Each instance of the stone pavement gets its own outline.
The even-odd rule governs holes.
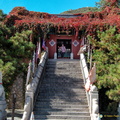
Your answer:
[[[15,111],[14,120],[21,120],[22,118],[23,113],[23,109],[15,109]],[[6,110],[7,114],[7,120],[12,120],[12,109],[7,110],[9,109]]]

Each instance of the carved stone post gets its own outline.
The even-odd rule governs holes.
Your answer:
[[[29,84],[27,88],[26,94],[26,98],[29,97],[30,97],[32,101],[31,108],[33,111],[33,107],[34,97],[34,89],[32,85],[33,84]]]
[[[0,71],[0,120],[5,120],[7,115],[5,110],[7,106],[5,99],[5,94],[4,89],[2,85],[2,73]]]
[[[32,85],[33,84],[28,84],[27,87],[25,95],[25,100],[24,111],[23,115],[22,120],[29,120],[31,115],[31,113],[33,109],[33,105],[34,95],[34,91]]]
[[[98,92],[96,86],[92,85],[94,86],[91,86],[90,95],[90,107],[89,105],[90,109],[90,113],[92,116],[93,120],[97,120],[99,112],[98,98]]]

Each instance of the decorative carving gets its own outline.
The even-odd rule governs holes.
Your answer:
[[[52,39],[49,43],[52,47],[57,43],[53,40]]]
[[[23,120],[28,120],[29,118],[29,114],[31,110],[31,101],[32,101],[30,97],[28,96],[27,95],[25,102],[24,109],[24,113],[22,119]]]
[[[92,112],[92,114],[98,114],[99,110],[97,109],[99,108],[98,105],[98,100],[97,99],[93,99],[92,103],[93,101],[93,104],[92,109],[93,107]]]
[[[75,41],[74,39],[73,44],[75,47],[79,45],[79,43],[76,39]]]

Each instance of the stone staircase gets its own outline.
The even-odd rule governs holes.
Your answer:
[[[39,90],[39,94],[36,101],[34,108],[34,120],[90,120],[90,114],[88,108],[87,100],[84,88],[83,87],[83,80],[80,68],[79,61],[80,60],[71,60],[67,59],[61,60],[51,60],[49,59],[47,63],[46,74],[41,86]]]

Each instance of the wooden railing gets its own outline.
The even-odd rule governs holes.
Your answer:
[[[34,76],[31,81],[30,79],[31,79],[30,75],[31,77],[30,73],[28,73],[28,76],[26,84],[25,100],[24,111],[23,115],[22,120],[31,120],[33,119],[33,115],[32,112],[33,114],[33,109],[38,93],[39,88],[41,83],[44,76],[45,69],[47,58],[48,60],[48,50],[46,50],[46,51],[42,56],[39,63],[35,73],[34,72]],[[30,72],[31,68],[30,68],[29,72]]]
[[[99,115],[99,109],[98,98],[99,100],[98,95],[98,91],[96,86],[92,84],[90,84],[90,86],[88,87],[90,87],[86,92],[88,102],[90,114],[91,116],[91,120],[100,120]],[[84,81],[84,85],[86,85],[86,84],[89,80],[89,75],[88,68],[86,62],[85,57],[83,53],[80,53],[80,64],[81,68]]]

